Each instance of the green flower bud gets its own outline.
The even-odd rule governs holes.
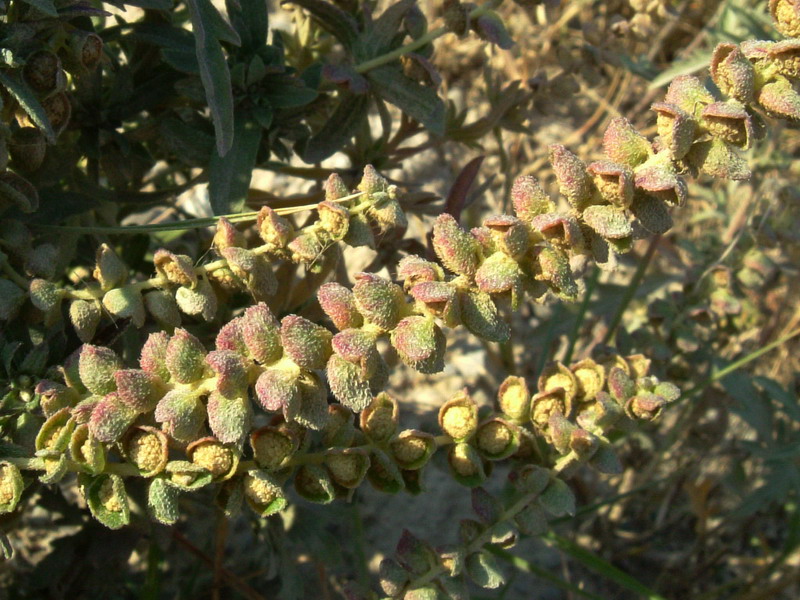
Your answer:
[[[157,377],[166,382],[170,380],[171,376],[166,364],[166,358],[168,345],[170,340],[170,336],[164,332],[155,332],[150,334],[142,347],[139,364],[143,370],[153,377]]]
[[[549,147],[550,155],[550,160],[559,185],[560,192],[576,210],[581,210],[590,203],[594,192],[592,182],[588,174],[584,163],[562,145],[553,145]]]
[[[607,205],[595,205],[586,208],[582,214],[582,218],[585,223],[600,236],[606,239],[621,239],[629,237],[633,231],[631,224],[626,214],[623,210]]]
[[[405,297],[400,287],[376,275],[368,273],[359,273],[355,275],[356,282],[353,291],[357,308],[367,322],[371,323],[384,330],[391,330],[397,325],[405,308]]]
[[[174,297],[167,290],[153,290],[143,295],[144,305],[148,312],[163,326],[170,329],[173,329],[181,324],[181,318],[177,303]]]
[[[517,426],[498,417],[496,417],[479,424],[474,440],[476,448],[483,457],[492,460],[501,460],[509,457],[519,449],[520,437]]]
[[[514,182],[511,189],[511,196],[515,214],[523,221],[529,222],[538,215],[554,211],[556,207],[554,203],[541,187],[537,180],[532,176],[519,176]]]
[[[466,443],[457,443],[450,448],[447,458],[451,474],[457,482],[468,487],[475,487],[486,481],[486,475],[481,456],[474,447]]]
[[[507,341],[510,335],[510,328],[502,319],[493,300],[490,295],[484,292],[473,292],[469,291],[461,294],[461,305],[460,312],[462,321],[469,331],[479,337],[488,341],[503,342]]]
[[[247,367],[242,356],[231,350],[217,350],[209,353],[206,357],[206,362],[216,374],[216,390],[223,396],[227,398],[235,398],[245,396],[247,392],[248,380]]]
[[[351,328],[359,328],[363,323],[363,317],[358,311],[356,304],[355,297],[352,291],[338,283],[334,282],[324,284],[320,287],[317,293],[317,297],[321,307],[332,321],[335,327],[341,331]]]
[[[332,342],[333,351],[343,359],[358,366],[362,377],[367,378],[371,377],[375,372],[381,359],[375,344],[376,336],[360,329],[346,329],[333,337]]]
[[[114,442],[121,438],[140,413],[121,402],[117,393],[113,392],[108,394],[93,406],[88,426],[92,436],[102,442]]]
[[[408,226],[407,218],[400,204],[397,200],[390,197],[375,203],[367,209],[367,213],[371,219],[375,222],[380,233],[384,233],[396,229],[402,232],[406,230]],[[389,186],[389,194],[392,195],[392,190],[396,189],[395,186]]]
[[[272,209],[264,205],[259,211],[257,218],[257,228],[259,235],[265,243],[271,244],[277,248],[282,248],[286,246],[290,238],[294,234],[294,229],[288,220],[280,216]]]
[[[245,498],[248,504],[255,513],[262,517],[267,517],[283,509],[286,505],[287,501],[279,484],[266,473],[259,470],[251,470],[246,473],[244,477],[243,483]]]
[[[118,529],[129,523],[129,510],[128,499],[123,480],[120,476],[111,474],[101,474],[91,480],[85,487],[84,494],[92,515],[105,526],[111,529]]]
[[[39,198],[37,190],[29,181],[17,174],[10,171],[6,171],[0,174],[0,210],[3,210],[5,204],[9,204],[17,208],[24,213],[28,213],[35,212],[39,206]]]
[[[46,152],[46,143],[44,135],[37,127],[22,127],[14,132],[8,143],[8,148],[15,167],[27,172],[32,172],[38,170],[44,160]]]
[[[223,481],[232,477],[236,472],[239,462],[239,454],[213,437],[205,437],[190,443],[186,451],[187,456],[192,463],[205,469],[211,473],[214,481]]]
[[[176,300],[180,310],[186,314],[194,316],[198,315],[207,320],[212,320],[218,308],[218,302],[216,294],[207,279],[199,279],[195,288],[184,287],[184,286],[179,287],[176,293]]]
[[[36,308],[47,314],[51,314],[58,311],[61,302],[64,295],[64,291],[54,284],[42,279],[35,279],[31,281],[29,291],[31,302]]]
[[[103,307],[113,316],[122,319],[130,319],[132,324],[136,327],[143,327],[146,318],[145,309],[141,294],[134,286],[125,286],[125,287],[109,290],[104,296],[102,300]]]
[[[130,429],[120,444],[120,449],[123,457],[138,469],[141,476],[146,478],[153,477],[165,470],[168,461],[169,450],[167,436],[161,431],[153,427],[145,426],[138,426]]]
[[[50,416],[42,425],[35,439],[35,447],[37,454],[43,451],[50,455],[60,453],[67,449],[72,432],[75,426],[75,421],[71,416],[70,408],[63,408]]]
[[[712,139],[711,141],[701,142],[693,145],[686,159],[691,165],[707,175],[718,178],[736,180],[742,180],[749,179],[752,173],[746,161],[735,153],[728,143],[722,140]],[[800,102],[797,107],[800,108]]]
[[[167,392],[160,400],[154,412],[154,417],[156,421],[162,424],[163,431],[176,440],[183,442],[189,442],[195,439],[206,419],[206,410],[197,394],[191,391],[178,389]]]
[[[78,367],[81,382],[95,395],[105,395],[115,390],[114,372],[123,367],[119,357],[109,348],[85,344],[81,347]]]
[[[393,559],[386,558],[381,561],[379,568],[379,576],[381,588],[386,595],[393,597],[397,597],[402,593],[410,578],[409,573]]]
[[[360,414],[360,428],[369,439],[376,443],[380,443],[385,442],[395,434],[399,419],[398,414],[399,411],[397,401],[391,396],[384,392],[380,392]]]
[[[695,117],[676,105],[663,102],[652,104],[651,109],[657,113],[657,129],[661,142],[674,160],[680,160],[686,155],[695,140],[697,132],[697,121]]]
[[[587,168],[587,171],[592,178],[594,184],[604,201],[620,208],[628,208],[632,202],[634,186],[633,179],[633,172],[627,167],[608,161],[592,162]]]
[[[328,504],[334,500],[336,494],[334,486],[330,476],[324,468],[316,465],[302,465],[296,472],[294,478],[294,488],[300,496],[312,502],[323,504]]]
[[[375,449],[370,455],[370,464],[367,474],[367,479],[372,486],[379,491],[386,493],[394,494],[404,489],[405,485],[400,469],[383,451]]]
[[[664,99],[665,103],[674,105],[695,118],[699,118],[700,114],[705,106],[714,102],[714,98],[698,78],[687,75],[682,75],[675,78],[670,84]]]
[[[284,406],[284,416],[287,421],[295,422],[307,428],[317,431],[322,430],[327,424],[329,417],[327,397],[327,390],[321,378],[313,372],[303,372],[298,380],[299,397],[293,397],[289,403]]]
[[[217,223],[216,231],[212,243],[213,247],[220,251],[233,247],[243,248],[245,245],[245,238],[243,233],[236,229],[236,228],[226,217],[220,217]]]
[[[14,511],[21,497],[24,487],[24,483],[19,469],[13,464],[6,462],[0,462],[0,514],[6,514]]]
[[[404,289],[408,290],[423,282],[440,282],[444,280],[444,273],[441,267],[435,263],[426,260],[416,255],[409,255],[400,260],[397,271],[397,278],[404,282]]]
[[[354,489],[358,487],[365,477],[370,464],[369,456],[368,452],[362,449],[352,448],[347,448],[343,449],[331,449],[326,452],[325,461],[325,465],[333,481],[338,485],[348,489]]]
[[[298,262],[314,264],[321,256],[325,250],[325,245],[316,232],[311,232],[307,233],[303,233],[292,240],[287,247],[291,253],[293,261]]]
[[[420,316],[409,316],[400,321],[391,333],[391,342],[403,362],[422,373],[437,373],[444,369],[444,356],[446,344],[446,339],[440,328],[434,323],[432,318]]]
[[[72,433],[69,444],[70,454],[74,462],[79,465],[84,472],[95,474],[101,473],[104,470],[106,461],[106,454],[104,446],[90,434],[89,426],[85,424],[81,424]]]
[[[297,381],[298,374],[276,369],[266,369],[258,378],[255,385],[256,396],[263,409],[269,412],[283,411],[285,407],[295,402],[299,402],[299,389]]]
[[[238,445],[242,443],[250,429],[252,413],[248,399],[244,397],[227,397],[216,391],[210,394],[206,407],[209,426],[214,435],[223,443]]]
[[[549,288],[560,297],[569,301],[577,301],[578,293],[577,285],[574,281],[567,256],[553,247],[542,247],[536,257],[538,273],[535,275],[536,279],[547,283]]]
[[[612,161],[633,168],[647,161],[653,152],[650,142],[636,130],[628,120],[621,116],[612,120],[604,133],[603,146],[606,155]]]
[[[516,261],[507,254],[503,252],[495,252],[483,262],[475,274],[475,281],[479,290],[492,294],[497,294],[511,291],[514,287],[518,285],[521,274],[519,267]]]
[[[241,326],[242,336],[249,352],[255,360],[262,364],[270,364],[279,359],[282,353],[279,324],[265,303],[260,303],[248,308],[243,315]]]
[[[462,229],[452,215],[445,213],[438,217],[434,224],[433,231],[433,246],[435,251],[445,268],[457,274],[473,277],[479,265],[479,247],[477,241],[468,233]]]
[[[333,240],[338,241],[342,240],[348,232],[350,215],[348,210],[343,206],[333,202],[325,201],[318,204],[317,208],[319,215],[321,227],[326,231]]]
[[[353,247],[364,246],[371,248],[375,248],[375,236],[365,214],[356,214],[350,218],[348,232],[344,239],[345,244]]]
[[[157,521],[166,525],[171,525],[178,521],[179,515],[178,499],[180,492],[178,488],[170,484],[166,478],[159,477],[152,480],[148,488],[148,510],[151,516]]]
[[[741,50],[736,44],[728,43],[722,43],[717,45],[712,55],[710,66],[712,78],[719,89],[726,95],[746,104],[752,103],[754,94],[755,72],[752,63],[745,57]]]
[[[184,329],[180,328],[175,330],[167,345],[164,360],[167,369],[173,381],[180,383],[191,383],[202,378],[205,373],[206,350],[199,340]]]
[[[65,359],[63,365],[58,368],[67,386],[80,394],[86,393],[87,389],[80,379],[79,370],[79,360],[82,347],[76,350]]]
[[[467,4],[462,4],[459,0],[445,0],[443,7],[443,14],[445,26],[449,32],[453,32],[460,37],[465,35],[470,29],[470,20],[469,15],[470,11]]]
[[[378,172],[372,165],[369,164],[364,167],[362,178],[357,188],[360,191],[364,192],[367,197],[382,193],[386,193],[389,187],[388,181],[382,176]]]
[[[184,255],[177,255],[165,249],[158,249],[155,254],[153,261],[157,272],[161,277],[174,284],[194,288],[197,284],[198,280],[191,257]]]
[[[58,250],[53,244],[45,243],[35,247],[25,259],[25,269],[29,274],[41,276],[47,279],[51,279],[55,277],[57,262]]]
[[[296,315],[287,315],[281,322],[281,340],[285,353],[297,364],[306,369],[322,369],[330,356],[332,335],[328,330],[305,319]]]
[[[141,413],[153,411],[159,398],[159,393],[152,376],[143,370],[129,369],[121,369],[114,373],[117,394],[120,401],[135,411]]]
[[[284,467],[300,447],[300,438],[296,430],[286,424],[263,427],[250,434],[250,444],[253,450],[254,459],[258,466],[269,471],[276,471]]]
[[[128,268],[122,261],[110,246],[104,243],[97,248],[95,267],[93,273],[93,277],[100,283],[103,290],[107,290],[118,287],[127,281],[128,277]]]
[[[235,247],[229,247],[221,251],[222,256],[228,261],[228,265],[236,276],[241,280],[246,288],[256,300],[262,300],[274,294],[277,289],[277,281],[267,261],[262,257],[247,249]]]
[[[26,83],[38,94],[45,96],[64,90],[67,84],[66,77],[62,67],[61,61],[56,54],[48,50],[38,50],[28,57],[22,70],[22,75]]]
[[[70,304],[69,315],[76,333],[81,341],[85,343],[90,342],[94,336],[102,315],[101,311],[96,302],[77,299]]]
[[[412,470],[418,470],[424,466],[436,450],[436,443],[434,437],[430,434],[416,430],[405,430],[393,438],[389,443],[392,458],[401,469]]]
[[[791,38],[800,37],[800,3],[796,0],[770,0],[769,5],[769,9],[775,26],[778,31],[784,35]]]
[[[512,422],[517,423],[522,423],[529,419],[530,411],[530,403],[531,397],[525,380],[521,377],[509,376],[503,382],[499,388],[498,393],[498,404],[503,413],[509,417]]]
[[[440,318],[447,327],[454,327],[460,323],[460,308],[459,297],[456,292],[456,288],[453,284],[437,281],[425,281],[416,284],[410,289],[410,294],[424,312],[434,317]]]

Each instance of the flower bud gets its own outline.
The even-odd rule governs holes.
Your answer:
[[[719,89],[726,95],[746,104],[752,103],[754,94],[755,73],[752,63],[747,59],[737,45],[730,43],[722,43],[717,45],[712,55],[710,66],[712,78]]]
[[[355,297],[352,291],[338,283],[334,282],[324,284],[320,287],[317,293],[317,297],[321,307],[332,321],[335,327],[341,331],[351,328],[359,328],[363,323],[363,317],[358,311],[356,304]]]
[[[371,323],[384,330],[392,330],[397,324],[405,307],[405,297],[400,287],[376,275],[368,273],[359,273],[355,275],[356,282],[353,291],[357,308],[367,322]]]
[[[398,422],[398,405],[395,399],[385,392],[380,392],[372,401],[360,414],[360,428],[371,441],[377,443],[381,443],[386,441],[394,435]]]
[[[604,151],[611,161],[633,168],[647,161],[652,153],[652,148],[648,140],[636,130],[628,120],[623,117],[619,117],[612,120],[604,133],[603,144]]]
[[[677,175],[668,154],[661,153],[651,158],[648,162],[636,169],[635,176],[635,183],[636,187],[674,206],[683,206],[688,196],[688,188],[685,181]]]
[[[141,413],[153,411],[159,398],[158,391],[151,375],[143,370],[129,369],[122,369],[114,372],[114,379],[116,383],[116,390],[120,401],[135,411]]]
[[[372,486],[379,491],[386,493],[394,494],[405,488],[405,484],[401,472],[397,465],[381,450],[374,449],[370,455],[370,464],[367,474],[367,479]]]
[[[551,246],[541,248],[536,258],[538,270],[536,279],[546,282],[549,288],[560,297],[569,301],[577,301],[578,289],[572,275],[568,258],[564,253]]]
[[[51,279],[55,277],[57,263],[58,249],[52,244],[48,243],[44,243],[36,246],[25,259],[25,269],[28,274],[43,277],[47,279]]]
[[[468,233],[462,229],[452,215],[445,213],[438,217],[434,224],[433,231],[433,247],[442,264],[449,270],[457,274],[473,277],[479,265],[479,247],[477,241]]]
[[[399,202],[395,199],[391,197],[395,186],[389,186],[388,193],[390,197],[378,201],[367,209],[367,213],[377,226],[380,233],[385,233],[395,229],[404,232],[408,226],[407,218]],[[402,237],[402,232],[398,234]]]
[[[794,88],[791,82],[784,77],[779,77],[763,86],[758,93],[757,98],[757,102],[768,114],[777,118],[781,118],[794,121],[800,120],[800,96]]]
[[[503,413],[509,417],[512,422],[521,423],[529,419],[530,411],[530,394],[525,380],[521,377],[509,376],[502,383],[498,391],[498,404]]]
[[[294,232],[294,229],[288,220],[278,215],[274,210],[264,205],[259,211],[257,218],[257,229],[260,236],[265,243],[271,244],[277,248],[284,248]]]
[[[169,452],[167,436],[161,431],[153,427],[145,426],[138,426],[130,429],[119,445],[124,458],[136,467],[139,471],[141,476],[146,478],[153,477],[163,471],[167,465]]]
[[[79,360],[82,347],[77,349],[64,360],[63,365],[58,368],[67,386],[80,394],[87,392],[85,385],[81,382],[79,371]]]
[[[515,214],[523,221],[529,222],[538,215],[554,211],[556,207],[554,203],[541,187],[538,181],[532,176],[519,176],[514,182],[511,189],[511,196]]]
[[[528,228],[524,225],[520,219],[507,215],[495,215],[484,220],[483,226],[489,230],[495,247],[510,257],[518,258],[524,255],[528,249],[529,243],[529,235]]]
[[[15,167],[20,169],[25,172],[32,172],[38,170],[44,160],[46,152],[46,141],[43,133],[37,127],[22,127],[13,133],[8,143],[8,148]]]
[[[69,443],[70,454],[74,462],[85,472],[96,474],[102,472],[105,467],[106,459],[105,448],[91,434],[88,425],[82,423],[72,433]]]
[[[625,406],[625,410],[629,417],[645,421],[651,421],[656,419],[660,414],[665,404],[664,398],[650,393],[641,393],[634,396],[628,400]]]
[[[594,205],[586,208],[581,216],[584,222],[601,237],[608,240],[615,240],[627,238],[632,235],[633,231],[632,226],[624,210],[606,205]]]
[[[97,249],[95,267],[93,273],[93,277],[100,283],[103,290],[107,290],[118,287],[127,281],[128,277],[128,268],[109,245],[104,243]]]
[[[587,167],[587,171],[592,178],[594,184],[604,201],[621,208],[628,208],[632,201],[634,188],[632,171],[627,167],[608,161],[597,161],[592,163]]]
[[[466,328],[475,335],[488,341],[503,342],[507,341],[510,335],[510,327],[503,321],[491,296],[484,292],[473,292],[469,291],[461,294],[461,306],[460,310],[461,318]]]
[[[517,427],[511,423],[496,416],[480,424],[475,436],[475,446],[482,456],[490,460],[502,460],[512,455],[518,450],[520,443],[520,438]]]
[[[92,515],[105,526],[111,529],[118,529],[129,523],[129,510],[128,499],[123,480],[120,476],[112,474],[101,474],[91,480],[84,493]]]
[[[486,480],[486,475],[481,457],[477,450],[472,446],[466,443],[457,443],[450,448],[447,458],[451,474],[457,482],[468,487],[474,487],[479,485]]]
[[[68,95],[64,92],[60,92],[50,96],[42,102],[42,107],[57,137],[64,131],[70,122],[72,106]]]
[[[332,202],[350,195],[349,190],[339,174],[334,172],[329,175],[329,176],[324,185],[325,199],[328,202]]]
[[[617,422],[622,415],[622,410],[619,404],[614,401],[608,393],[601,391],[596,394],[594,399],[581,411],[577,418],[577,423],[582,427],[586,429],[599,429],[602,431],[607,431]]]
[[[271,363],[279,359],[282,354],[280,331],[280,326],[265,303],[260,303],[248,308],[243,315],[241,325],[242,336],[247,349],[254,359],[263,365]]]
[[[712,177],[725,179],[738,180],[748,179],[751,174],[750,168],[745,160],[736,154],[728,144],[722,140],[713,139],[709,141],[701,142],[694,144],[686,159],[693,167]],[[798,117],[800,117],[800,101],[798,107]]]
[[[446,326],[453,327],[460,323],[460,306],[459,297],[456,292],[456,287],[448,283],[436,281],[425,281],[415,285],[410,289],[410,294],[424,312],[434,317],[441,318]]]
[[[175,389],[170,391],[161,398],[154,412],[154,417],[156,421],[162,424],[163,431],[176,440],[183,442],[188,442],[194,440],[203,425],[206,418],[206,410],[196,393],[188,390]]]
[[[368,197],[379,193],[386,193],[389,187],[388,181],[382,176],[378,172],[372,165],[369,164],[364,167],[362,178],[357,187],[358,190],[364,192]]]
[[[664,103],[675,105],[693,117],[698,118],[704,106],[714,102],[714,98],[697,77],[686,75],[682,75],[675,78],[670,84],[664,99]]]
[[[420,316],[409,316],[400,321],[391,333],[391,342],[403,362],[422,373],[436,373],[443,370],[446,339],[440,328],[434,323],[432,318]]]
[[[416,470],[422,468],[427,462],[436,450],[436,443],[432,435],[418,430],[405,430],[393,438],[389,443],[389,447],[393,459],[401,469],[412,470]]]
[[[333,351],[343,359],[359,367],[361,376],[368,378],[375,372],[380,356],[375,345],[376,336],[360,329],[346,329],[333,337],[332,344]]]
[[[161,277],[172,283],[193,288],[197,285],[198,280],[191,257],[184,255],[177,255],[165,249],[158,249],[155,254],[153,261],[157,272]]]
[[[81,348],[79,362],[79,373],[82,383],[93,393],[97,395],[104,395],[116,390],[114,372],[123,367],[118,356],[108,348],[84,344]]]
[[[673,222],[668,209],[664,201],[656,197],[640,193],[636,197],[631,207],[631,212],[638,221],[640,225],[653,234],[661,234],[671,229]]]
[[[0,514],[6,514],[14,511],[20,499],[25,486],[19,468],[12,464],[7,462],[0,462]]]
[[[216,294],[207,279],[200,279],[195,289],[187,287],[179,287],[176,293],[176,302],[183,313],[194,316],[198,315],[207,320],[211,320],[216,313],[218,302]]]
[[[303,233],[296,237],[288,244],[287,248],[291,253],[293,261],[309,264],[315,264],[325,250],[325,245],[317,233],[313,232]]]
[[[205,349],[198,339],[184,329],[180,328],[175,330],[166,347],[165,360],[166,367],[173,381],[180,383],[191,383],[204,377],[206,353]]]
[[[266,369],[258,378],[255,385],[256,396],[263,409],[270,412],[281,411],[287,406],[299,400],[299,389],[297,383],[297,375],[283,370],[273,369]]]
[[[53,283],[42,279],[35,279],[31,281],[29,292],[31,303],[38,309],[46,314],[50,314],[58,310],[65,292]]]
[[[250,425],[252,413],[247,397],[237,396],[227,397],[215,390],[209,396],[206,408],[209,426],[215,437],[222,443],[238,445],[242,443],[250,429]]]
[[[121,438],[130,426],[138,418],[139,413],[122,402],[115,391],[106,395],[93,406],[88,424],[91,435],[102,442],[114,442]]]
[[[216,350],[222,350],[231,351],[238,354],[244,358],[248,357],[248,351],[243,337],[242,328],[243,317],[238,317],[231,320],[220,328],[215,339],[215,346]]]
[[[148,512],[155,520],[165,525],[172,525],[177,522],[179,515],[179,511],[178,500],[180,492],[178,487],[173,485],[164,477],[159,477],[151,480],[148,489]]]
[[[4,202],[16,207],[22,212],[27,213],[35,212],[39,206],[39,197],[36,188],[26,179],[17,174],[10,171],[6,171],[0,174],[0,208],[3,208]]]
[[[239,462],[239,454],[212,437],[205,437],[191,443],[187,448],[186,453],[191,462],[205,469],[211,473],[214,481],[224,481],[235,475]]]
[[[159,378],[165,382],[170,380],[170,373],[166,365],[167,348],[170,340],[170,336],[164,332],[155,332],[150,334],[142,347],[139,363],[141,368],[150,375]]]
[[[437,264],[426,260],[416,255],[410,255],[403,258],[399,263],[397,271],[397,278],[404,282],[404,288],[408,290],[414,287],[419,283],[428,282],[440,282],[444,280],[444,273],[441,267]]]
[[[607,381],[608,390],[611,395],[619,404],[624,405],[627,401],[635,392],[635,384],[626,371],[621,368],[613,365],[608,371]]]
[[[559,185],[560,192],[576,210],[583,210],[591,201],[593,194],[593,184],[587,173],[585,164],[581,160],[562,145],[552,145],[549,149],[551,163]]]
[[[174,297],[167,290],[153,290],[146,293],[143,297],[145,309],[165,328],[173,329],[181,324],[181,318],[177,303]]]
[[[770,0],[769,5],[769,9],[776,29],[785,36],[793,38],[800,37],[800,2],[797,0]]]
[[[78,397],[74,390],[59,383],[47,380],[40,380],[35,387],[35,393],[40,396],[40,405],[45,417],[49,417],[63,408],[71,406],[77,401]]]
[[[250,444],[253,450],[254,460],[258,466],[269,471],[276,471],[284,467],[300,447],[300,438],[295,430],[286,424],[281,425],[263,427],[250,433]]]
[[[744,149],[750,148],[754,135],[754,130],[751,118],[744,105],[734,100],[724,102],[715,102],[705,107],[702,113],[702,127],[713,136]]]
[[[216,390],[223,396],[227,398],[235,398],[245,396],[247,392],[248,380],[247,367],[242,356],[231,350],[218,350],[207,353],[206,362],[216,374]]]
[[[35,440],[35,447],[37,454],[41,451],[46,451],[50,454],[55,454],[60,453],[67,449],[72,432],[75,426],[75,421],[71,416],[70,408],[63,408],[50,416],[41,426]]]
[[[244,477],[243,483],[245,498],[249,506],[261,517],[267,517],[283,509],[286,505],[287,501],[279,484],[266,473],[259,470],[251,470],[246,473]]]
[[[348,232],[350,215],[347,208],[333,202],[325,201],[318,204],[317,208],[322,229],[328,233],[333,240],[338,241],[342,240]]]
[[[331,449],[326,452],[325,461],[325,465],[332,479],[336,484],[348,489],[355,489],[360,485],[366,475],[370,465],[369,454],[364,449],[350,448],[343,449]]]
[[[368,377],[358,365],[343,358],[336,353],[329,358],[326,371],[329,387],[335,398],[352,411],[359,412],[369,405],[372,399],[373,390],[384,386],[373,385],[374,377]]]
[[[28,57],[22,70],[22,75],[26,83],[36,92],[40,95],[45,96],[64,90],[67,84],[66,77],[62,67],[61,61],[56,54],[48,50],[38,50]]]
[[[330,356],[332,335],[328,330],[305,319],[296,315],[287,315],[281,322],[281,340],[285,353],[297,364],[306,369],[322,369]]]
[[[306,428],[318,431],[322,430],[327,424],[329,417],[327,397],[327,390],[321,378],[315,372],[303,372],[298,380],[299,399],[292,398],[292,402],[284,406],[284,416],[287,421],[295,422]]]
[[[236,228],[226,217],[219,217],[215,234],[211,244],[219,251],[234,247],[244,248],[245,244],[245,238],[243,233],[236,229]]]
[[[532,397],[530,419],[534,426],[543,431],[547,429],[550,417],[555,413],[559,413],[563,415],[570,415],[573,409],[573,403],[568,400],[564,389],[559,387],[549,391],[543,391],[539,392]]]
[[[497,294],[510,291],[518,284],[521,274],[519,267],[516,261],[504,252],[495,252],[484,261],[475,273],[475,279],[478,289],[489,294]]]
[[[141,294],[134,286],[127,286],[110,290],[103,296],[102,303],[104,308],[113,316],[122,319],[130,319],[132,324],[136,327],[143,327],[146,318],[145,309]]]
[[[89,342],[93,338],[101,318],[101,311],[96,302],[77,299],[72,302],[69,309],[70,319],[79,338],[83,342]]]
[[[676,105],[663,102],[652,104],[651,109],[657,113],[657,129],[661,142],[674,160],[681,160],[686,154],[695,140],[697,132],[697,122],[695,117]]]
[[[262,300],[274,294],[277,289],[277,281],[268,262],[262,257],[247,249],[235,247],[229,247],[221,250],[221,255],[228,261],[228,265],[233,272],[242,282],[246,288],[256,300]]]
[[[297,493],[303,498],[312,502],[323,504],[328,504],[334,500],[336,494],[334,486],[330,476],[326,470],[319,466],[315,465],[303,465],[297,469],[294,478],[294,487]]]

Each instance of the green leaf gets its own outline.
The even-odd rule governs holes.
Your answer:
[[[570,487],[562,479],[554,479],[541,495],[539,501],[543,508],[555,516],[560,516],[566,514],[575,515],[575,497]]]
[[[358,95],[346,93],[337,108],[323,127],[306,142],[301,155],[306,163],[320,162],[346,146],[349,141],[356,133],[366,117],[369,101],[367,94]]]
[[[325,29],[343,44],[347,50],[352,48],[358,36],[358,30],[357,25],[352,16],[333,5],[321,0],[290,0],[290,2],[308,10],[316,19],[321,27]]]
[[[492,555],[486,552],[477,552],[467,557],[465,565],[466,573],[474,583],[483,588],[492,589],[496,589],[505,583],[505,580],[497,565],[496,561]]]
[[[216,134],[217,152],[223,157],[233,147],[234,131],[234,108],[230,72],[220,43],[216,36],[220,17],[208,0],[187,0],[194,32],[196,53],[199,65],[201,78],[211,112]]]
[[[243,210],[262,135],[261,127],[242,112],[237,112],[234,128],[234,136],[237,144],[224,156],[212,153],[209,169],[209,193],[212,210],[215,215],[237,213]]]
[[[404,75],[398,67],[387,65],[370,70],[366,75],[368,80],[375,84],[372,88],[382,97],[399,108],[409,116],[418,121],[433,134],[439,136],[444,135],[445,127],[445,105],[432,88],[423,86]]]
[[[56,9],[52,0],[22,0],[27,4],[35,8],[45,14],[51,17],[58,17],[58,13]]]
[[[179,516],[178,500],[181,492],[175,487],[171,485],[162,477],[158,477],[153,479],[148,489],[148,507],[152,516],[161,523],[168,525],[174,524],[177,520]]]
[[[626,589],[632,591],[639,597],[648,600],[666,600],[663,596],[658,594],[634,578],[611,564],[602,558],[569,540],[550,531],[543,538],[553,544],[565,553],[585,566]]]
[[[390,50],[395,46],[392,42],[399,33],[402,21],[409,9],[415,4],[415,0],[401,0],[387,8],[359,37],[354,51],[360,63],[376,57]]]
[[[34,123],[43,133],[46,139],[49,144],[55,144],[56,135],[51,125],[44,109],[33,91],[29,88],[27,84],[16,76],[0,72],[0,82],[19,103]]]
[[[267,6],[266,0],[226,0],[226,6],[229,17],[241,40],[241,49],[253,52],[266,44],[268,27],[269,26]]]

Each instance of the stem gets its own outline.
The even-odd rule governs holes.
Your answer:
[[[629,284],[626,289],[615,315],[603,340],[603,344],[609,344],[614,337],[617,329],[628,306],[632,300],[642,280],[654,254],[657,246],[661,238],[661,234],[657,234],[651,239],[644,256],[639,263],[635,272]]]
[[[592,273],[586,285],[586,291],[578,312],[573,330],[571,334],[569,344],[563,362],[564,364],[569,365],[571,362],[580,329],[584,321],[590,300],[596,285],[599,279],[600,272],[599,268],[595,265]]]

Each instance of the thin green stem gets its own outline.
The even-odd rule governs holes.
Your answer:
[[[586,289],[585,294],[578,311],[573,329],[570,337],[569,344],[563,362],[568,365],[571,363],[574,350],[579,335],[580,329],[583,324],[592,295],[599,279],[600,272],[599,268],[595,265],[591,275],[586,284]]]
[[[642,281],[660,240],[662,235],[658,234],[651,239],[649,245],[624,293],[623,297],[613,318],[603,341],[604,344],[609,344],[615,336],[617,329],[628,306],[632,300]]]

